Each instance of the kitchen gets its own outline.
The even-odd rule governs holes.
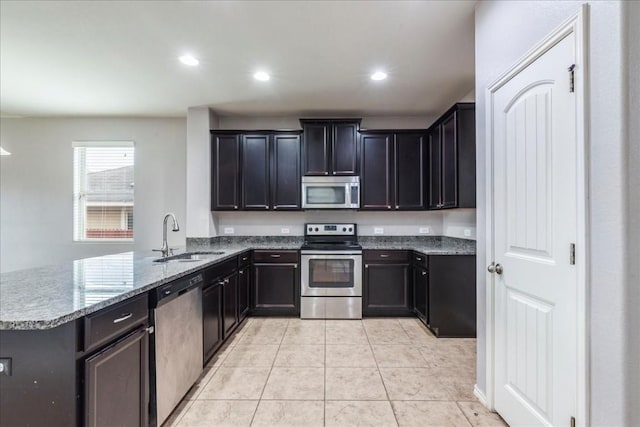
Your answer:
[[[419,270],[413,257],[420,256],[419,246],[425,243],[432,244],[446,242],[472,241],[477,258],[476,267],[460,269],[465,272],[472,271],[473,280],[477,287],[477,326],[478,330],[477,357],[477,386],[465,387],[472,393],[476,390],[487,392],[491,388],[485,355],[486,344],[485,285],[488,281],[486,269],[492,262],[486,262],[485,243],[485,195],[484,140],[485,88],[548,32],[559,25],[579,8],[580,2],[569,2],[560,9],[554,9],[556,14],[537,29],[531,29],[530,37],[520,42],[520,46],[500,60],[500,67],[489,70],[490,59],[495,62],[493,44],[502,45],[500,52],[509,52],[508,48],[495,41],[496,28],[501,28],[505,31],[514,31],[499,17],[510,16],[516,22],[524,22],[526,13],[536,13],[526,1],[520,8],[514,5],[489,2],[469,5],[458,4],[460,21],[456,21],[461,28],[467,25],[472,27],[470,34],[474,35],[474,19],[476,44],[475,85],[475,100],[472,92],[474,65],[470,64],[471,77],[466,86],[453,82],[457,93],[452,92],[438,101],[438,107],[431,108],[429,116],[413,111],[405,110],[393,105],[397,99],[391,95],[402,88],[392,84],[400,78],[399,70],[388,69],[389,77],[387,82],[350,83],[358,88],[355,95],[360,97],[365,90],[378,90],[378,95],[368,95],[370,104],[380,106],[380,92],[388,101],[390,109],[384,112],[353,107],[344,109],[335,106],[350,103],[343,95],[344,89],[327,89],[326,93],[334,96],[334,101],[329,103],[321,97],[314,105],[311,96],[302,96],[285,100],[296,112],[267,112],[272,105],[274,110],[281,109],[283,100],[274,94],[277,86],[259,86],[257,81],[247,85],[270,101],[258,101],[249,108],[250,113],[238,114],[233,111],[240,111],[249,98],[223,101],[206,106],[211,100],[192,100],[181,109],[181,118],[162,118],[160,113],[146,113],[147,118],[135,118],[136,113],[128,114],[126,108],[111,110],[105,105],[95,111],[88,106],[80,107],[71,101],[65,106],[61,102],[49,107],[49,112],[43,109],[47,102],[39,102],[40,112],[23,110],[16,104],[9,104],[11,98],[3,96],[2,147],[13,154],[2,158],[2,282],[4,287],[7,277],[22,269],[55,264],[90,268],[91,261],[73,261],[95,256],[114,256],[136,250],[132,259],[107,261],[134,265],[133,277],[123,268],[124,282],[133,281],[140,275],[164,269],[167,273],[161,273],[144,286],[154,283],[160,286],[169,278],[179,278],[185,273],[195,273],[196,267],[210,266],[229,257],[237,257],[235,270],[238,274],[245,266],[242,261],[244,250],[254,250],[248,269],[255,272],[256,264],[271,264],[265,260],[255,259],[256,253],[260,256],[282,255],[286,258],[288,253],[260,253],[261,250],[270,251],[300,249],[308,228],[304,224],[309,224],[329,227],[340,224],[349,224],[357,226],[358,243],[365,252],[376,249],[373,245],[381,241],[391,245],[380,248],[383,252],[396,249],[409,251],[399,264],[409,265],[412,274]],[[389,201],[396,197],[395,193],[384,194],[376,189],[386,186],[395,192],[396,166],[389,161],[387,171],[392,179],[380,180],[381,174],[376,173],[367,180],[360,169],[357,175],[360,179],[361,203],[360,210],[305,210],[281,212],[271,209],[270,203],[251,203],[257,209],[261,205],[264,212],[252,211],[238,207],[239,211],[215,209],[212,214],[211,168],[212,152],[215,145],[215,133],[228,134],[234,130],[246,131],[267,137],[261,141],[251,140],[257,144],[261,144],[266,156],[271,156],[273,151],[265,152],[265,147],[272,147],[280,129],[291,130],[299,138],[301,154],[306,133],[299,119],[362,118],[359,124],[359,145],[368,132],[372,147],[388,146],[388,153],[393,153],[393,141],[407,129],[426,131],[455,103],[476,101],[476,118],[477,134],[476,142],[477,172],[474,177],[477,187],[477,208],[461,208],[429,210],[396,210],[391,203],[381,203],[377,199],[373,204],[380,206],[392,206],[392,212],[368,211],[363,208],[363,198],[366,202],[367,183],[376,182],[371,197],[381,197]],[[136,188],[134,214],[134,243],[113,242],[100,244],[92,242],[77,243],[72,240],[74,225],[72,221],[73,150],[71,143],[75,141],[135,141]],[[633,395],[633,387],[627,388],[626,381],[618,380],[603,372],[601,364],[605,353],[608,360],[617,361],[615,366],[625,366],[626,354],[622,349],[617,353],[618,345],[616,339],[625,339],[633,346],[636,342],[629,328],[633,319],[620,319],[615,316],[592,317],[589,350],[591,364],[588,372],[591,394],[588,407],[582,409],[593,424],[630,425],[636,415],[633,409],[626,404]],[[244,242],[238,252],[228,252],[205,260],[181,263],[169,262],[162,266],[144,264],[138,253],[143,250],[148,261],[159,254],[147,253],[151,248],[159,248],[162,218],[166,212],[175,212],[179,225],[177,232],[168,231],[169,246],[186,246],[189,251],[199,250],[204,242],[206,248],[202,252],[229,251],[219,245],[239,242]],[[602,19],[629,9],[633,12],[633,7],[619,2],[606,2],[591,5],[592,31],[592,42],[594,46],[607,45],[612,41],[602,37]],[[594,105],[591,120],[591,142],[594,150],[598,150],[604,128],[599,129],[597,124],[611,118],[612,112],[598,110],[599,106]],[[592,199],[604,201],[616,194],[607,185],[607,192],[598,191],[605,178],[592,171],[595,175],[590,177]],[[604,55],[599,51],[592,52],[591,65],[594,70],[627,51],[622,48]],[[363,6],[346,3],[340,6],[347,16],[383,13],[370,5]],[[252,316],[239,325],[235,337],[239,341],[262,321],[270,319]],[[591,288],[591,297],[598,301],[595,307],[602,307],[615,299],[610,288],[605,295],[599,294],[600,290]],[[607,260],[616,253],[608,243],[600,247],[590,247],[591,257],[602,256]],[[52,7],[47,11],[52,17],[51,21],[70,19],[65,7]],[[244,16],[263,15],[268,12],[254,5],[246,4],[241,11]],[[406,332],[403,317],[389,320],[399,336]],[[606,153],[598,152],[598,161],[606,160],[610,163],[614,154],[611,145],[607,145]],[[595,242],[606,243],[596,222],[590,232]],[[103,348],[104,341],[84,348],[82,358]],[[271,11],[267,16],[283,28],[285,20],[281,13]],[[413,236],[420,244],[415,241],[405,242],[395,248],[393,239],[399,236]],[[79,315],[88,317],[105,307],[97,304]],[[614,396],[600,397],[600,390],[610,390],[612,386],[621,392]],[[262,187],[267,188],[269,196],[273,178],[269,175],[269,185],[247,187],[259,194]],[[278,325],[275,318],[273,327],[285,336],[290,323]],[[7,329],[6,324],[11,321],[5,314],[6,302],[1,302],[3,329]],[[136,61],[120,65],[130,72],[138,71]],[[274,240],[285,246],[270,247],[269,239],[259,236],[277,236]],[[300,255],[296,254],[296,258],[279,264],[297,264],[302,266]],[[328,338],[331,320],[308,320],[322,322]],[[318,69],[308,79],[317,80],[319,74],[326,73],[318,63]],[[414,317],[411,321],[426,334],[427,327]],[[467,37],[466,52],[473,56],[473,41]],[[457,404],[452,410],[469,422],[463,410]],[[609,412],[607,404],[610,398],[614,400],[617,411]],[[283,84],[292,77],[285,78],[281,75],[270,82]],[[600,280],[597,272],[590,272],[591,282],[596,283]],[[593,82],[596,91],[600,82],[599,75],[594,74]],[[621,377],[636,378],[633,368]],[[184,78],[185,69],[180,69],[173,78]],[[365,309],[362,329],[367,331],[367,315]],[[587,416],[577,415],[578,423],[586,423]],[[623,239],[633,236],[634,228],[629,228]],[[266,177],[266,169],[250,169]],[[34,83],[43,81],[42,77],[30,75]],[[242,76],[240,80],[244,82],[253,78],[251,74]],[[227,346],[220,350],[220,357],[233,347]],[[25,118],[10,118],[10,114],[32,116]],[[592,211],[591,216],[601,218],[604,213]],[[455,62],[455,58],[451,58],[451,68],[460,68]],[[242,90],[236,82],[231,85],[234,91]],[[301,176],[308,174],[302,172],[304,158],[300,157]],[[363,70],[362,80],[368,80],[367,70]],[[291,41],[281,40],[277,41],[288,47]],[[64,108],[75,113],[64,113],[56,108]],[[361,152],[360,160],[355,164],[362,168],[363,161]],[[3,76],[3,93],[10,93],[4,82]],[[335,19],[334,11],[326,10],[327,14]],[[618,266],[615,271],[625,271],[626,266]],[[47,277],[56,277],[52,271],[46,271]],[[606,334],[602,334],[603,325],[609,325]],[[84,325],[86,345],[90,342],[85,334],[89,331]],[[392,83],[388,86],[372,86],[379,83]],[[617,96],[615,91],[608,94],[613,100]],[[38,35],[38,30],[31,25],[31,32]],[[597,346],[597,342],[610,342],[605,346]],[[34,66],[24,73],[31,73],[38,68]],[[233,193],[240,196],[241,207],[243,191]],[[607,282],[616,276],[609,272]],[[9,33],[2,33],[3,44]],[[229,275],[223,272],[220,277],[224,280]],[[393,43],[379,41],[379,46]],[[5,2],[3,12],[10,10]],[[383,14],[394,14],[388,8]],[[3,17],[3,28],[14,28],[6,25]],[[622,77],[619,81],[621,88],[625,81]],[[272,274],[267,265],[263,271]],[[290,288],[295,291],[301,289],[294,285]],[[93,21],[96,28],[100,28],[99,22]],[[411,31],[416,34],[417,28],[411,26]],[[288,272],[295,279],[301,276]],[[432,267],[427,264],[427,270],[431,274]],[[626,293],[624,286],[616,289]],[[54,294],[60,296],[67,291],[61,291]],[[411,3],[408,7],[418,7],[416,3]],[[633,25],[624,28],[632,32]],[[65,116],[68,118],[50,118],[53,116]],[[432,192],[417,192],[426,196]],[[150,287],[140,292],[152,292]],[[381,158],[377,155],[372,157],[372,161]],[[243,74],[254,71],[242,69]],[[100,49],[107,49],[107,45],[100,45]],[[288,274],[280,269],[277,274]],[[116,118],[112,116],[130,116],[125,118]],[[551,3],[544,3],[545,7],[551,7]],[[408,19],[406,15],[395,19]],[[78,385],[70,384],[74,391]],[[162,144],[161,149],[156,149],[158,143]],[[309,88],[313,87],[311,83],[305,82]],[[254,236],[253,241],[244,236]],[[418,86],[411,85],[411,92]],[[611,323],[622,322],[616,327]],[[421,9],[422,15],[430,15]],[[492,25],[498,22],[504,22],[498,26]],[[22,58],[26,65],[30,60]],[[412,276],[410,284],[416,284]],[[2,301],[8,301],[5,293]],[[153,309],[147,313],[153,317]],[[440,338],[436,342],[448,342]],[[428,92],[435,93],[432,86]],[[147,73],[150,79],[157,78]],[[158,106],[163,101],[156,99]],[[3,66],[7,63],[3,55]],[[297,328],[291,323],[292,331]],[[244,185],[239,179],[237,185]],[[582,256],[579,249],[576,255]],[[114,12],[102,10],[107,14]],[[303,185],[299,182],[300,192]],[[439,35],[441,41],[445,35]],[[621,119],[621,125],[627,126]],[[269,171],[276,170],[270,166]],[[447,13],[442,10],[437,13]]]

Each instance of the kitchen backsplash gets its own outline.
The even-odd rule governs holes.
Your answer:
[[[311,222],[341,222],[358,224],[358,234],[365,236],[381,235],[398,236],[408,236],[413,235],[436,236],[441,235],[471,239],[476,239],[475,209],[458,209],[446,211],[403,212],[323,211],[283,212],[218,212],[212,213],[218,236],[267,236],[286,235],[299,236],[304,234],[304,224]]]

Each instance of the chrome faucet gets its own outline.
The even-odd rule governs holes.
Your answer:
[[[176,218],[174,214],[170,212],[170,213],[165,214],[163,221],[163,241],[161,249],[153,251],[160,251],[163,258],[164,258],[172,254],[173,250],[169,248],[167,240],[167,223],[169,218],[171,218],[173,222],[172,231],[175,232],[179,231],[179,226]]]

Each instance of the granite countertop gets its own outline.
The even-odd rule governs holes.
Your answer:
[[[79,318],[162,285],[251,249],[299,249],[303,242],[303,237],[267,237],[224,237],[205,239],[188,239],[187,246],[175,253],[199,251],[224,251],[223,254],[211,256],[202,261],[157,263],[152,261],[159,256],[151,251],[137,251],[71,261],[57,265],[41,267],[0,274],[0,330],[26,330],[49,329]],[[364,249],[399,249],[414,250],[427,255],[452,254],[475,254],[475,241],[436,236],[432,237],[386,236],[382,237],[360,236],[360,242]]]

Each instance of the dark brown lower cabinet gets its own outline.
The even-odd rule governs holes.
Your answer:
[[[410,263],[379,263],[367,262],[365,253],[364,277],[363,290],[363,316],[398,316],[411,315],[413,312],[413,301],[412,278],[410,274],[411,268]]]
[[[428,289],[429,279],[427,270],[422,267],[414,265],[413,273],[414,305],[414,309],[415,313],[423,322],[428,323]]]
[[[223,280],[223,337],[226,339],[233,331],[238,324],[238,273],[234,273]]]
[[[298,263],[254,263],[253,270],[251,300],[251,310],[252,314],[261,315],[299,315],[300,307],[300,291]]]
[[[85,426],[148,426],[148,406],[149,402],[148,373],[149,368],[148,355],[148,333],[145,327],[141,327],[118,341],[86,359],[84,363],[85,383],[84,387],[85,421]]]
[[[241,268],[238,272],[238,319],[240,323],[248,315],[250,302],[249,299],[250,268],[249,266],[248,266]]]
[[[218,283],[213,283],[203,289],[202,299],[203,309],[203,360],[206,363],[219,347],[223,341],[222,330],[222,285]]]
[[[437,337],[476,337],[476,255],[430,255],[428,259],[429,282],[428,303],[428,325]]]

